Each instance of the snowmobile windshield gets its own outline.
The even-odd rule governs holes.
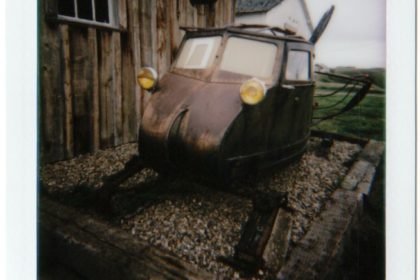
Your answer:
[[[236,37],[230,37],[227,41],[226,47],[220,65],[220,70],[263,79],[269,78],[272,76],[277,50],[277,45],[267,42]]]
[[[176,64],[176,68],[185,69],[206,69],[212,66],[214,62],[216,54],[220,46],[222,38],[221,36],[212,36],[214,37],[194,38],[188,39],[185,43],[180,53]]]

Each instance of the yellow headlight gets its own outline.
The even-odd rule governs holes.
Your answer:
[[[141,87],[146,90],[149,90],[155,87],[156,83],[157,83],[158,77],[156,70],[150,67],[144,67],[140,69],[140,72],[137,77],[137,81],[140,87]]]
[[[242,100],[245,104],[251,105],[255,105],[262,101],[264,99],[266,91],[266,88],[263,82],[255,78],[252,79],[247,81],[246,81],[241,85],[240,90],[240,96]]]

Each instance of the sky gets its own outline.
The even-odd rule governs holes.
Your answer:
[[[353,66],[362,68],[385,67],[386,59],[386,0],[306,0],[307,4],[314,27],[315,27],[324,13],[331,5],[335,5],[335,10],[329,25],[316,45],[316,59],[315,63],[321,63],[330,67],[343,66]]]

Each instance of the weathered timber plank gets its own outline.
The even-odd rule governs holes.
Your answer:
[[[224,6],[222,1],[216,1],[215,6],[215,26],[217,27],[221,27],[223,26],[223,22],[220,16],[223,10]]]
[[[46,198],[42,198],[40,205],[40,228],[44,246],[41,250],[48,254],[56,254],[56,260],[73,269],[83,276],[89,279],[212,279],[211,275],[180,259],[171,254],[151,246],[145,242],[134,238],[129,234],[111,226],[97,219],[79,212],[69,207],[64,206]]]
[[[154,33],[152,27],[152,5],[151,1],[141,1],[139,6],[140,12],[140,30],[141,52],[141,60],[144,66],[149,66],[154,67],[153,60],[153,38],[152,34]]]
[[[232,4],[234,5],[228,5],[229,1],[226,2],[227,9],[226,7],[227,12],[226,14],[225,23],[228,25],[230,25],[234,23],[235,13],[235,3]],[[233,1],[234,3],[234,0]]]
[[[118,0],[118,13],[119,27],[122,29],[127,29],[127,9],[126,0]]]
[[[189,3],[191,2],[189,0],[188,3],[192,10],[193,20],[193,25],[191,25],[197,27],[198,25],[198,12],[197,5],[193,6]]]
[[[213,3],[214,4],[206,5],[206,10],[205,12],[207,16],[206,21],[206,26],[209,27],[215,27],[215,16],[216,18],[215,9],[215,4]]]
[[[40,95],[41,106],[40,104],[41,112],[41,162],[51,162],[61,160],[65,158],[65,143],[64,120],[64,113],[65,109],[62,81],[60,72],[61,68],[60,45],[61,45],[60,34],[58,28],[53,26],[48,26],[45,20],[41,20],[41,27],[40,73],[41,97]]]
[[[135,48],[139,48],[139,40],[133,36],[133,27],[134,21],[133,17],[137,16],[132,7],[132,1],[127,1],[128,21],[128,32],[121,33],[121,44],[122,66],[122,139],[123,143],[134,142],[137,138],[138,116],[137,93],[141,92],[136,82],[135,75],[137,67],[136,64],[142,58],[136,57]],[[136,44],[134,40],[138,42]]]
[[[135,100],[134,96],[135,94],[135,85],[134,68],[130,43],[127,34],[122,34],[121,46],[122,54],[122,65],[125,65],[122,68],[122,121],[123,137],[122,139],[124,143],[127,143],[135,140],[136,123]]]
[[[152,54],[153,52],[152,60],[152,64],[155,69],[157,69],[157,54],[156,56],[157,50],[157,31],[156,33],[157,27],[157,14],[156,1],[151,1],[151,19],[150,17],[151,24],[151,28],[152,32],[151,36],[152,40]]]
[[[71,69],[70,52],[69,31],[67,25],[60,25],[60,30],[62,41],[62,66],[63,70],[62,73],[63,87],[64,85],[65,114],[64,119],[65,117],[65,154],[66,158],[71,158],[74,154],[74,145],[73,140],[74,136],[73,131],[73,104],[72,81]]]
[[[197,15],[197,26],[200,27],[206,27],[207,17],[206,10],[206,6],[208,5],[200,4],[202,5],[197,5],[195,6]]]
[[[89,47],[88,40],[88,32],[86,28],[71,27],[69,29],[71,52],[72,78],[73,100],[73,121],[74,125],[73,129],[74,133],[74,153],[79,154],[86,153],[91,151],[91,143],[92,125],[90,116],[92,108],[92,73],[93,73],[89,55],[87,51]]]
[[[333,194],[325,209],[311,227],[308,232],[304,237],[291,252],[288,260],[277,274],[277,279],[294,279],[298,280],[323,279],[330,276],[330,274],[338,264],[338,261],[342,252],[345,241],[349,236],[351,227],[357,220],[361,205],[359,204],[358,193],[342,189],[338,189]]]
[[[196,9],[191,5],[189,0],[183,0],[184,9],[186,16],[186,26],[196,26]]]
[[[185,25],[185,13],[181,12],[182,6],[182,1],[178,0],[172,0],[171,2],[172,4],[170,20],[171,28],[171,41],[170,45],[171,51],[171,63],[172,63],[177,53],[177,51],[182,40],[183,35],[183,31],[179,29],[181,25]]]
[[[185,12],[187,7],[186,5],[186,1],[184,0],[176,0],[177,2],[177,9],[180,11],[178,15],[177,13],[177,17],[179,26],[186,26],[188,25],[187,20],[187,13]]]
[[[114,79],[114,132],[115,140],[114,144],[118,146],[122,144],[122,79],[121,75],[122,75],[121,51],[121,47],[120,34],[116,32],[112,33],[113,47],[113,57],[114,63],[113,61],[114,66],[113,71],[114,71],[113,75]]]
[[[350,170],[349,172],[344,179],[342,184],[342,188],[349,190],[354,190],[358,184],[362,179],[366,172],[369,168],[374,167],[371,163],[364,160],[357,160],[353,165]]]
[[[271,234],[264,249],[263,255],[262,256],[266,267],[273,272],[278,271],[281,266],[285,261],[285,260],[290,248],[289,248],[291,229],[291,221],[290,214],[283,209],[279,208],[276,216]]]
[[[375,177],[376,171],[376,169],[372,164],[366,171],[363,177],[357,186],[357,192],[361,193],[366,196],[370,194],[370,191]]]
[[[127,4],[128,11],[130,12],[128,19],[129,20],[130,30],[129,32],[132,51],[132,57],[134,61],[134,76],[136,76],[142,66],[141,55],[140,27],[139,14],[139,1],[128,1]],[[135,119],[136,123],[136,128],[132,133],[136,139],[136,137],[141,115],[141,99],[142,94],[141,89],[138,85],[135,80],[132,81],[135,87],[135,109],[136,115]]]
[[[363,152],[360,156],[360,158],[370,162],[375,166],[378,166],[385,148],[385,146],[383,142],[381,142],[373,140],[369,140],[369,141],[364,148]]]
[[[169,25],[169,10],[166,5],[168,0],[156,0],[156,11],[157,19],[156,17],[157,25],[156,24],[157,32],[157,69],[159,76],[163,76],[167,71],[169,67],[170,61],[170,48]]]
[[[178,28],[177,39],[177,44],[179,48],[179,46],[185,33],[185,32],[179,29],[179,27],[184,26],[188,26],[188,15],[185,11],[187,10],[187,4],[185,0],[176,0],[177,2],[177,24]],[[179,14],[178,12],[179,10]]]
[[[384,151],[384,143],[372,140],[368,140],[370,141],[367,143],[348,173],[344,179],[342,184],[342,188],[352,190],[356,188],[360,182],[364,179],[365,175],[368,171],[372,172],[378,165]],[[368,186],[364,186],[365,190]]]
[[[41,19],[44,20],[43,16],[45,16],[45,19],[54,19],[57,17],[58,5],[57,7],[58,2],[55,0],[44,0],[42,1],[43,5],[43,9],[41,11]]]
[[[141,58],[142,66],[150,66],[156,68],[154,61],[154,46],[155,48],[154,39],[155,29],[151,26],[156,26],[156,24],[152,21],[157,19],[153,18],[153,14],[157,14],[151,10],[153,5],[152,1],[141,1],[139,6],[140,14],[140,26]],[[141,89],[140,104],[141,104],[140,111],[141,113],[144,112],[145,105],[147,102],[149,94],[145,91]],[[134,74],[137,75],[137,73]]]
[[[175,57],[177,51],[179,34],[179,21],[178,23],[179,17],[178,11],[179,5],[178,6],[179,2],[178,0],[169,0],[170,4],[169,12],[170,12],[169,20],[170,44],[170,63],[172,63]]]
[[[100,120],[99,97],[99,73],[98,52],[97,31],[93,28],[89,28],[88,31],[89,56],[91,60],[92,70],[92,110],[91,114],[92,124],[92,137],[91,141],[92,145],[92,151],[97,151],[100,147]]]
[[[225,22],[225,16],[226,10],[225,3],[222,1],[220,1],[220,7],[218,15],[219,21],[220,19],[220,23],[221,25],[219,26],[223,26],[227,25],[227,22]]]
[[[113,48],[112,33],[107,31],[102,31],[98,33],[99,69],[99,89],[100,117],[100,138],[101,148],[108,148],[114,146],[115,142],[114,135],[114,108],[113,104],[114,98],[114,82],[113,70],[115,66],[113,63],[113,57],[114,53]]]

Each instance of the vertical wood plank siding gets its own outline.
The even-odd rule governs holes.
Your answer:
[[[118,30],[105,29],[62,23],[52,20],[56,13],[56,0],[44,0],[41,11],[40,70],[40,142],[41,160],[46,163],[67,159],[77,155],[136,141],[141,116],[149,97],[148,93],[140,89],[136,82],[136,75],[142,66],[151,66],[157,69],[161,77],[169,69],[183,36],[183,31],[179,30],[179,26],[191,26],[208,27],[230,25],[234,20],[235,0],[217,0],[215,4],[191,6],[190,0],[114,0],[118,9]]]
[[[71,85],[73,93],[73,132],[74,154],[86,153],[91,151],[92,127],[92,123],[90,118],[90,114],[92,110],[92,90],[93,86],[92,81],[92,75],[93,71],[92,67],[91,58],[88,53],[88,32],[87,28],[73,27],[69,29],[71,71],[72,81]]]

